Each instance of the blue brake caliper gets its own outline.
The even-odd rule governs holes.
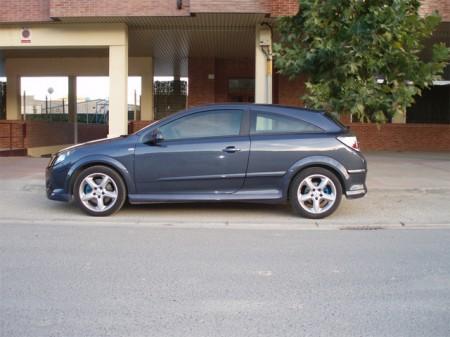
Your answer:
[[[90,185],[86,184],[84,188],[84,193],[87,194],[91,193],[92,191],[92,189]]]

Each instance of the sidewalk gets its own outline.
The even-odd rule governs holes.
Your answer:
[[[335,214],[324,220],[314,221],[297,217],[292,214],[288,206],[278,205],[224,203],[220,204],[162,204],[127,206],[114,216],[106,218],[94,218],[86,216],[74,205],[47,200],[44,191],[44,169],[49,159],[19,157],[0,158],[0,182],[1,186],[0,205],[0,222],[34,222],[53,221],[59,224],[88,224],[196,227],[259,228],[263,229],[276,228],[288,229],[307,228],[326,228],[363,226],[402,227],[450,225],[450,153],[387,153],[366,153],[369,165],[368,184],[369,193],[365,198],[353,200],[343,200],[341,206]]]

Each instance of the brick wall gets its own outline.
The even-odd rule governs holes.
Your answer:
[[[151,123],[153,121],[130,121],[128,124],[128,133],[131,134],[138,131]]]
[[[215,66],[215,98],[214,102],[229,102],[228,91],[228,85],[229,79],[241,79],[254,78],[255,68],[254,59],[239,58],[241,59],[216,59]]]
[[[26,121],[26,130],[25,147],[28,148],[46,146],[69,144],[72,144],[74,139],[74,127],[72,123],[62,122],[30,121]],[[78,141],[83,142],[96,139],[105,138],[108,132],[108,128],[107,125],[95,124],[84,124],[78,123]]]
[[[50,20],[49,13],[49,0],[0,0],[0,22],[33,22],[48,21]]]
[[[303,106],[303,101],[299,98],[304,95],[305,91],[305,76],[300,76],[291,80],[285,76],[276,74],[274,77],[274,97],[273,102],[279,104],[284,105],[299,106]]]
[[[291,16],[296,15],[299,9],[299,0],[272,0],[271,9],[271,15],[275,17],[282,16]]]
[[[381,150],[392,151],[450,151],[450,125],[446,124],[388,124],[378,127],[374,124],[356,123],[349,124],[352,132],[357,136],[363,151],[377,151]]]
[[[432,12],[437,10],[442,17],[442,20],[445,21],[450,22],[450,1],[448,0],[422,0],[421,2],[422,4],[420,10],[421,14],[428,14]]]
[[[196,13],[215,13],[219,12],[232,13],[270,13],[271,7],[271,0],[205,0],[190,0],[191,6],[191,12]]]
[[[189,58],[188,65],[189,88],[188,91],[188,106],[196,106],[215,102],[215,79],[208,79],[208,74],[215,74],[215,58]]]
[[[50,15],[53,17],[75,17],[98,16],[184,16],[189,15],[189,0],[184,0],[182,9],[178,10],[176,6],[176,0],[147,0],[145,1],[139,0],[57,0],[50,0]]]
[[[225,102],[231,101],[228,95],[228,79],[241,79],[254,78],[254,60],[249,58],[230,59],[208,58],[190,58],[188,71],[189,75],[188,107],[196,106],[205,104]],[[208,79],[208,74],[213,74],[215,79]]]
[[[268,13],[275,17],[296,14],[299,8],[298,0],[183,0],[183,7],[180,11],[176,7],[176,0],[130,0],[126,1],[120,0],[1,0],[0,15],[0,22],[31,22],[50,21],[52,17],[76,17],[109,16],[184,16],[193,13]],[[450,21],[450,0],[422,0],[421,13],[429,13],[435,10],[439,11],[445,21]]]
[[[20,121],[0,121],[0,149],[19,149],[24,148],[24,137],[25,131],[24,122]]]

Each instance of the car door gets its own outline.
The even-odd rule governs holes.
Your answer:
[[[156,144],[152,144],[144,140],[135,147],[135,176],[136,188],[139,194],[172,193],[234,193],[242,187],[245,177],[249,154],[250,142],[248,132],[248,113],[245,109],[225,108],[216,108],[193,113],[158,126],[158,131],[164,139]]]
[[[251,150],[245,184],[244,188],[251,190],[259,189],[272,190],[277,190],[281,187],[281,182],[288,169],[296,162],[308,156],[313,155],[320,145],[322,135],[324,131],[320,128],[303,120],[296,116],[287,113],[271,111],[263,111],[255,110],[251,112],[250,132],[251,144]]]

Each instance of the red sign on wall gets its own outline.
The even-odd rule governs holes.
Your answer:
[[[21,33],[21,43],[31,43],[31,30],[28,28],[22,28]]]

